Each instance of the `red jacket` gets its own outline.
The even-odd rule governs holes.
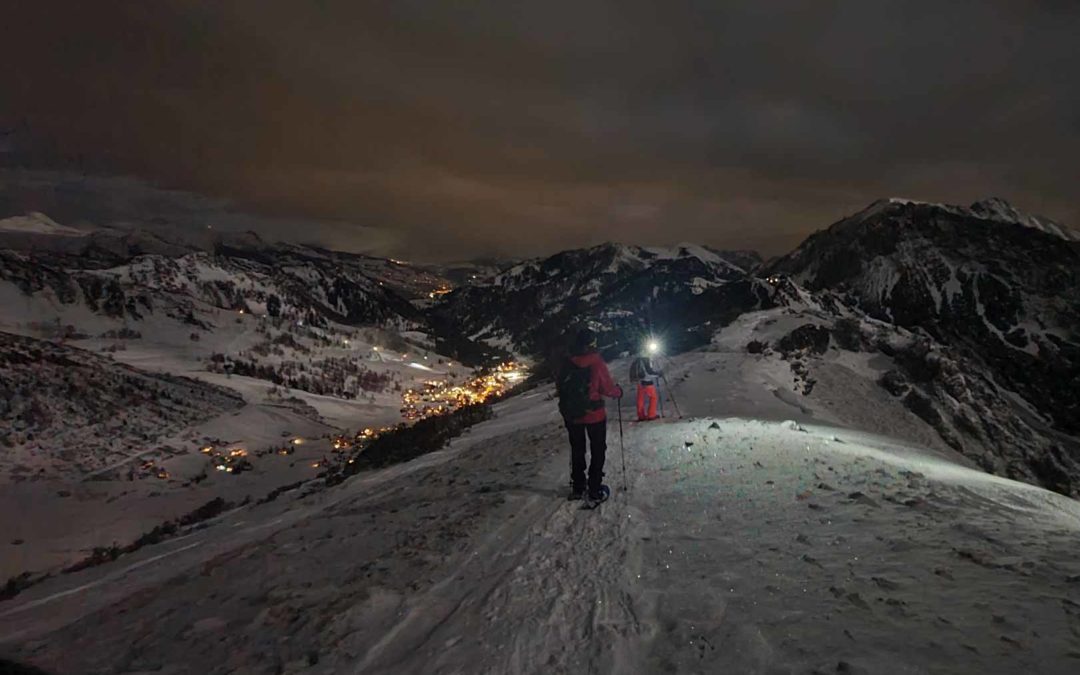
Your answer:
[[[590,367],[590,400],[599,401],[603,395],[610,398],[617,398],[622,396],[622,389],[614,383],[606,364],[598,352],[592,351],[584,354],[571,356],[570,360],[579,368]],[[606,420],[606,411],[604,407],[599,407],[598,409],[589,411],[585,416],[573,420],[574,423],[585,424],[600,422]]]

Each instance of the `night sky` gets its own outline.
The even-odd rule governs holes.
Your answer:
[[[28,0],[5,8],[0,30],[0,130],[26,122],[35,138],[94,165],[234,201],[240,208],[267,214],[335,221],[315,229],[267,233],[301,239],[315,231],[324,244],[358,251],[371,245],[369,226],[381,230],[382,252],[422,259],[460,259],[483,255],[533,255],[610,240],[638,243],[698,242],[775,254],[879,197],[898,196],[966,204],[991,194],[1074,226],[1080,225],[1080,3],[1071,1],[896,2],[878,1],[659,2],[586,0],[417,2],[228,0],[196,1]]]

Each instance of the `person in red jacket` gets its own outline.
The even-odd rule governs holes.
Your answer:
[[[596,337],[594,331],[584,328],[575,337],[572,354],[560,373],[558,379],[560,406],[568,432],[571,449],[571,499],[583,499],[587,487],[590,499],[599,501],[602,497],[601,489],[606,450],[606,412],[602,397],[621,398],[623,393],[621,388],[613,381],[606,364],[596,349]],[[591,460],[588,466],[588,480],[586,485],[586,437],[589,443]]]

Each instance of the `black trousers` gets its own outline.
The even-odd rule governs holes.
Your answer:
[[[588,489],[591,494],[598,493],[602,483],[606,451],[606,419],[599,422],[587,424],[566,423],[571,449],[571,482],[574,490],[583,490],[586,486],[586,465],[585,452],[587,435],[591,454],[591,460],[588,466]]]

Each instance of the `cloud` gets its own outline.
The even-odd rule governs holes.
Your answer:
[[[605,240],[698,240],[718,246],[757,247],[776,254],[804,236],[879,197],[897,194],[964,203],[993,193],[1066,222],[1080,221],[1073,183],[1080,149],[1079,6],[1074,3],[958,2],[662,2],[585,0],[515,3],[477,0],[469,3],[238,0],[141,3],[22,2],[0,38],[0,57],[26,65],[0,75],[13,103],[0,128],[27,118],[35,132],[69,154],[168,184],[227,198],[256,213],[324,220],[329,243],[352,249],[383,230],[395,255],[457,258],[483,254],[533,254]]]

